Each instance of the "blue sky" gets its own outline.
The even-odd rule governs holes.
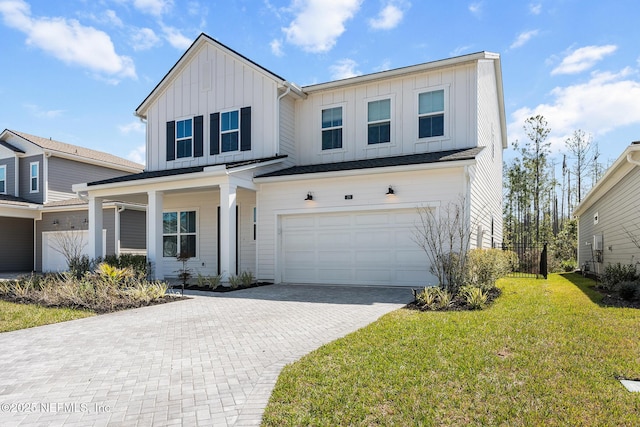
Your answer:
[[[132,113],[202,31],[292,82],[304,85],[410,65],[484,50],[501,53],[509,142],[525,139],[522,130],[524,119],[537,113],[545,116],[552,130],[551,137],[555,154],[562,148],[563,141],[578,128],[590,133],[599,144],[604,160],[615,160],[631,141],[640,140],[640,28],[637,24],[640,8],[636,0],[596,1],[564,0],[515,1],[509,0],[438,1],[434,0],[235,0],[215,1],[147,0],[0,0],[0,51],[4,60],[0,70],[0,129],[9,128],[113,153],[140,162],[144,161],[144,126]]]

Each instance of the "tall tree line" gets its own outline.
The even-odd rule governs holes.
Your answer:
[[[504,240],[507,245],[515,243],[534,246],[543,243],[554,243],[560,234],[565,239],[567,226],[575,229],[575,223],[570,224],[573,211],[589,190],[603,175],[605,168],[601,161],[598,145],[588,133],[582,130],[577,130],[565,141],[564,148],[558,157],[553,157],[551,153],[551,145],[548,139],[551,130],[544,116],[538,115],[527,119],[524,124],[524,129],[527,140],[522,142],[517,141],[512,144],[517,154],[513,160],[504,164]],[[561,177],[556,165],[560,166],[561,160]]]

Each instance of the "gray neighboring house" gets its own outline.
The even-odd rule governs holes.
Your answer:
[[[602,178],[586,196],[573,213],[578,219],[578,262],[580,267],[598,275],[602,274],[607,265],[616,263],[640,265],[640,187],[640,142],[633,142],[612,165]]]
[[[110,154],[12,130],[5,129],[0,135],[0,243],[0,272],[57,271],[67,267],[59,248],[64,242],[75,241],[80,246],[85,247],[88,225],[88,206],[86,201],[77,198],[71,187],[76,183],[96,179],[108,179],[143,171],[143,166]],[[116,254],[125,252],[144,253],[146,245],[145,227],[146,211],[144,205],[106,201],[103,206],[103,226],[105,254]]]

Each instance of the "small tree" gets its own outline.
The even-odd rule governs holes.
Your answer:
[[[84,241],[82,230],[71,229],[66,231],[60,232],[53,234],[52,241],[48,244],[50,248],[59,253],[64,257],[67,263],[67,268],[72,269],[82,259],[84,250],[88,243]]]
[[[455,295],[458,291],[463,281],[467,257],[467,253],[469,249],[473,230],[477,228],[469,219],[469,210],[465,198],[461,196],[457,202],[451,202],[437,211],[432,208],[422,207],[418,208],[420,220],[415,226],[414,240],[425,252],[430,263],[430,272],[435,275],[439,282],[440,287]]]

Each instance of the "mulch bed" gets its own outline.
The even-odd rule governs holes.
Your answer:
[[[468,311],[472,310],[467,304],[464,298],[460,296],[455,297],[450,306],[446,308],[439,308],[435,309],[427,307],[418,303],[414,301],[406,305],[405,308],[413,310],[424,311]],[[502,293],[501,289],[497,288],[493,288],[487,292],[488,296],[485,308],[491,305]]]
[[[209,287],[204,287],[196,285],[189,284],[184,287],[185,290],[222,293],[235,291],[245,289],[253,288],[263,286],[271,285],[274,283],[266,282],[258,282],[252,284],[248,286],[239,286],[234,288],[227,286],[223,286],[221,285],[213,289]],[[182,284],[171,285],[170,289],[177,290],[182,290]]]
[[[600,300],[600,305],[608,307],[625,308],[633,308],[640,309],[640,301],[636,296],[636,299],[632,301],[625,300],[616,293],[593,287],[595,291],[600,293],[603,297],[601,301]]]

